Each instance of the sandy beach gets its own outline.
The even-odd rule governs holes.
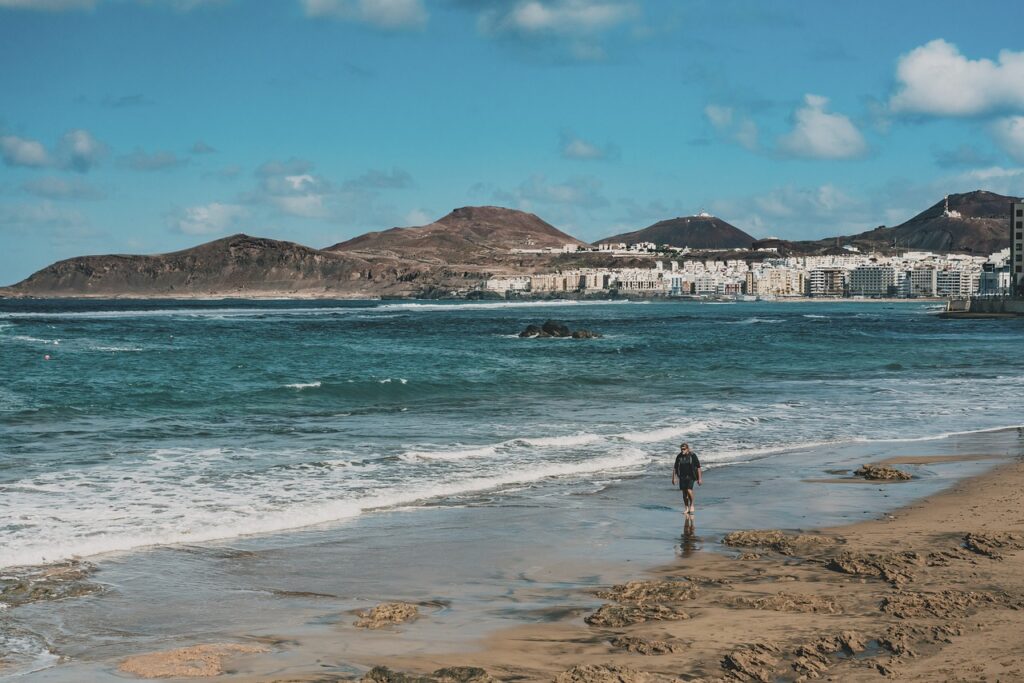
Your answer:
[[[679,514],[683,532],[676,561],[646,570],[623,568],[624,582],[610,585],[565,587],[558,604],[536,613],[533,622],[488,631],[478,638],[456,639],[433,624],[436,605],[346,613],[331,633],[292,639],[251,635],[239,645],[206,644],[200,667],[181,650],[120,660],[120,677],[205,675],[233,681],[568,681],[794,681],[801,680],[1024,681],[1024,465],[1015,431],[988,436],[1018,446],[998,453],[980,453],[966,445],[962,454],[906,453],[872,461],[909,469],[987,463],[987,470],[889,512],[864,511],[868,521],[814,530],[754,528],[724,534],[695,536]],[[865,491],[853,477],[838,477],[809,484],[824,494]],[[913,483],[873,481],[878,491]]]

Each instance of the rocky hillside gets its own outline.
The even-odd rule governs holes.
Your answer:
[[[54,263],[3,292],[9,295],[61,296],[181,296],[310,293],[353,295],[374,285],[403,292],[403,283],[418,278],[419,272],[388,261],[370,262],[337,253],[317,250],[294,243],[238,234],[177,252],[154,255],[112,255],[76,257]]]
[[[853,245],[865,250],[919,250],[949,252],[962,252],[987,255],[1005,248],[1010,245],[1009,220],[1010,204],[1015,198],[981,190],[949,195],[907,221],[895,227],[882,226],[862,233],[838,238],[841,243]],[[837,237],[800,244],[812,247],[835,246]]]
[[[435,222],[420,227],[396,228],[379,232],[371,232],[327,248],[326,251],[366,258],[389,257],[435,264],[482,264],[513,249],[561,248],[567,244],[586,246],[583,242],[557,229],[532,213],[492,206],[458,208]]]
[[[599,243],[624,243],[628,245],[644,242],[650,242],[660,246],[667,245],[682,248],[724,250],[738,248],[749,248],[754,241],[752,236],[719,218],[703,213],[697,216],[679,217],[661,221],[640,230],[617,235],[600,240]]]

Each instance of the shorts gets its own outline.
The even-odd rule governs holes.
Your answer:
[[[680,490],[691,490],[694,488],[695,480],[693,479],[679,479],[679,486]]]

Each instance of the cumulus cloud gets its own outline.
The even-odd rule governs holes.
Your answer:
[[[88,223],[80,212],[59,206],[50,201],[43,200],[29,204],[13,205],[6,205],[0,204],[0,230],[5,230],[32,233],[42,230],[55,234],[63,231],[83,229]]]
[[[1004,151],[1017,162],[1024,163],[1024,116],[1014,116],[1001,119],[991,124],[991,131],[995,139]]]
[[[485,35],[533,43],[553,41],[565,46],[572,58],[582,61],[597,61],[605,58],[605,51],[600,41],[601,35],[639,17],[639,6],[634,2],[622,0],[515,0],[511,2],[493,3],[478,15],[478,30]]]
[[[5,164],[9,166],[38,167],[50,166],[52,162],[49,154],[43,144],[37,141],[12,135],[0,137],[0,153]]]
[[[853,195],[831,183],[825,183],[815,187],[786,186],[774,188],[764,193],[732,199],[721,199],[711,202],[710,211],[756,236],[780,236],[792,239],[816,239],[838,234],[862,231],[877,224],[878,217],[876,206],[861,197]]]
[[[260,166],[256,173],[259,184],[254,200],[268,203],[287,215],[305,218],[326,218],[329,214],[326,201],[331,189],[330,183],[321,176],[312,172],[313,165],[305,160],[295,158],[284,161],[270,161]]]
[[[417,226],[429,224],[431,221],[430,215],[424,210],[419,208],[415,208],[406,213],[404,220],[404,225]]]
[[[328,18],[365,23],[384,29],[393,30],[422,28],[428,20],[428,14],[422,0],[301,0],[306,16]]]
[[[972,60],[962,54],[956,45],[937,38],[900,57],[896,71],[897,91],[890,99],[889,106],[892,111],[903,114],[959,117],[980,115],[1003,110],[1024,108],[1024,52],[1000,51],[997,60],[981,59]]]
[[[97,164],[106,151],[106,146],[100,142],[87,131],[82,129],[74,129],[64,134],[59,142],[57,155],[64,167],[84,174]]]
[[[778,142],[778,150],[785,155],[802,158],[823,159],[846,159],[861,156],[867,151],[867,145],[863,136],[849,118],[842,114],[830,113],[825,110],[829,100],[819,95],[809,94],[804,97],[804,103],[794,114],[794,127],[791,132],[781,137]]]
[[[80,129],[73,129],[64,134],[53,152],[47,150],[43,144],[37,141],[12,135],[0,137],[0,155],[7,166],[38,167],[56,167],[85,173],[95,165],[105,153],[106,147],[87,131]]]
[[[105,197],[104,192],[80,179],[48,176],[27,181],[22,185],[22,189],[30,194],[48,199],[65,200],[76,200],[101,199]]]
[[[566,159],[586,161],[606,160],[618,157],[619,153],[618,148],[612,144],[599,145],[576,136],[571,131],[563,131],[561,134],[560,149],[562,157]]]
[[[209,154],[214,153],[218,150],[201,140],[195,142],[190,149],[190,153],[198,155],[201,154]]]
[[[215,202],[204,205],[188,207],[184,209],[171,219],[171,227],[176,231],[190,235],[208,235],[221,234],[231,231],[240,220],[246,217],[248,213],[244,206]]]
[[[704,113],[707,119],[719,134],[739,144],[746,149],[753,151],[759,149],[759,130],[756,123],[747,115],[737,113],[733,107],[716,104],[710,104],[705,107]]]
[[[146,172],[164,170],[183,165],[188,163],[188,159],[183,159],[173,152],[169,151],[161,151],[147,152],[137,147],[132,153],[121,157],[120,163],[124,166],[133,170]]]

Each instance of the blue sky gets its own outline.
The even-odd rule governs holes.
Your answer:
[[[463,204],[495,204],[530,210],[575,236],[590,240],[706,209],[757,236],[820,237],[901,222],[948,193],[982,188],[1009,194],[1024,194],[1024,4],[1007,2],[775,2],[644,0],[0,0],[0,283],[12,283],[55,260],[85,253],[163,253],[239,231],[323,247],[368,230],[426,223]]]

